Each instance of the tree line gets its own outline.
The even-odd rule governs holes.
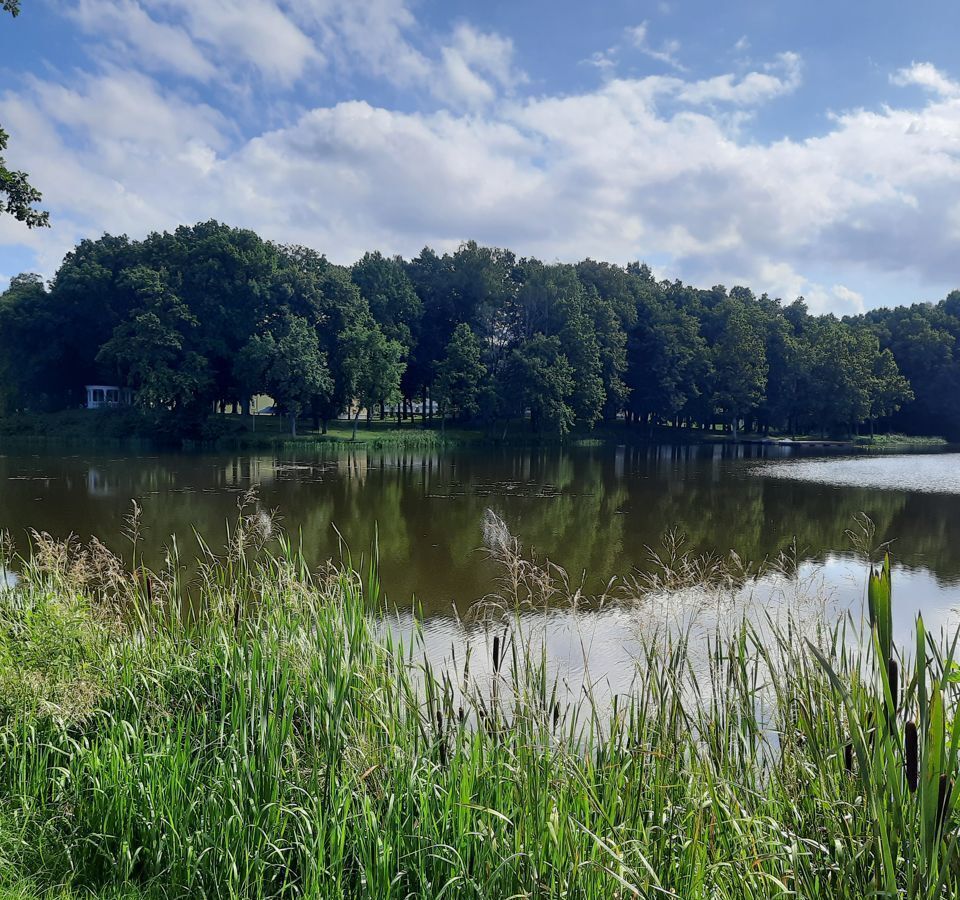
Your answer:
[[[676,281],[657,280],[645,264],[616,265],[587,259],[576,264],[550,264],[470,241],[443,255],[426,248],[411,261],[370,251],[351,267],[335,265],[314,249],[267,242],[253,232],[210,221],[134,241],[123,235],[83,241],[68,254],[49,285],[36,275],[17,275],[0,298],[0,409],[10,412],[53,410],[81,406],[85,383],[119,384],[133,389],[136,404],[190,424],[230,405],[247,412],[252,395],[270,394],[292,424],[308,416],[318,428],[350,409],[355,423],[363,410],[396,416],[398,421],[470,422],[496,433],[521,420],[536,432],[560,434],[620,418],[641,428],[659,425],[845,435],[878,423],[910,432],[960,434],[960,291],[937,303],[877,310],[852,318],[810,314],[802,297],[787,304],[745,287],[698,289]]]

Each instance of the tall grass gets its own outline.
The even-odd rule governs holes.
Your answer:
[[[294,545],[262,513],[241,517],[222,555],[205,548],[193,599],[188,603],[176,546],[160,572],[141,567],[132,521],[133,559],[125,566],[98,544],[83,549],[37,536],[28,555],[13,561],[22,578],[0,592],[0,896],[581,898],[951,897],[960,887],[954,790],[960,730],[953,651],[918,630],[916,647],[904,654],[887,641],[891,595],[889,565],[871,579],[872,641],[861,641],[841,622],[806,637],[788,622],[760,631],[747,624],[709,642],[707,672],[693,666],[690,635],[676,634],[645,643],[630,691],[602,700],[586,689],[572,696],[550,671],[544,645],[511,609],[564,593],[548,570],[523,561],[507,535],[493,541],[507,568],[484,661],[461,654],[442,670],[428,664],[417,634],[403,643],[375,625],[381,601],[375,566],[358,573],[347,564],[311,573]]]

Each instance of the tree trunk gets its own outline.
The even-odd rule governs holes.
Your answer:
[[[295,413],[291,413],[290,415],[291,437],[296,438],[297,436],[297,416]]]
[[[356,440],[358,423],[361,411],[359,405],[354,416],[353,423],[353,429],[352,440]]]
[[[732,433],[733,441],[735,442],[738,440],[739,416],[734,416],[732,423]]]

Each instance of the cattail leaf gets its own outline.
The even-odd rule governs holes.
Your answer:
[[[879,570],[872,569],[868,581],[868,608],[870,623],[876,634],[882,666],[885,666],[892,657],[892,593],[889,554],[885,554],[883,562]]]
[[[947,774],[941,774],[938,782],[937,806],[935,828],[937,836],[941,834],[945,823],[948,817],[951,805],[953,787],[953,783]]]
[[[917,685],[917,696],[920,713],[920,719],[921,731],[925,727],[928,713],[926,684],[926,635],[922,615],[918,615],[916,623],[916,651],[915,674]]]
[[[923,756],[923,776],[921,804],[923,812],[923,829],[925,848],[928,860],[932,860],[935,849],[940,787],[940,777],[942,773],[944,734],[944,715],[942,697],[938,684],[933,684],[930,694],[927,728],[924,737]]]

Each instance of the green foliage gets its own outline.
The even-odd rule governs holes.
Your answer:
[[[871,569],[868,582],[868,610],[871,627],[874,630],[881,660],[886,665],[892,658],[893,638],[892,593],[889,554],[885,554],[879,570]]]
[[[874,677],[865,671],[841,672],[816,649],[814,653],[829,676],[835,695],[842,700],[852,737],[845,753],[847,771],[855,775],[873,825],[865,849],[874,868],[877,891],[889,896],[917,898],[954,896],[958,871],[954,789],[960,757],[960,719],[951,705],[952,723],[948,719],[946,692],[954,690],[956,636],[945,648],[935,645],[928,637],[921,616],[916,622],[916,647],[913,671],[900,677],[901,665],[892,640],[892,587],[889,555],[885,555],[880,571],[871,571],[868,586],[868,609],[873,639]]]
[[[294,314],[287,313],[265,334],[254,335],[241,350],[234,364],[234,373],[240,383],[244,385],[247,396],[256,393],[268,393],[290,418],[292,435],[296,437],[296,422],[299,414],[319,397],[323,401],[333,393],[334,383],[327,366],[326,356],[321,350],[316,331],[307,320]]]
[[[953,649],[933,643],[918,620],[915,660],[892,679],[890,666],[838,627],[824,626],[804,645],[793,624],[759,634],[746,625],[703,638],[704,666],[693,633],[641,646],[631,687],[612,699],[568,689],[547,667],[543,630],[527,633],[522,616],[497,621],[492,641],[473,631],[473,652],[438,671],[427,662],[420,632],[401,643],[375,618],[383,603],[374,567],[360,574],[346,566],[315,575],[282,534],[272,551],[261,515],[239,521],[223,555],[201,559],[195,590],[188,600],[175,554],[164,570],[126,569],[104,549],[38,544],[18,583],[0,594],[0,896],[287,897],[582,897],[640,896],[711,900],[795,897],[945,899],[960,890],[957,813],[954,792],[960,737]],[[504,550],[503,562],[534,598],[563,596],[548,574]]]
[[[354,438],[356,434],[356,424],[363,409],[371,413],[376,404],[391,404],[400,400],[400,383],[404,371],[403,348],[399,342],[387,338],[378,324],[367,320],[347,329],[341,337],[343,348],[342,363],[350,396],[355,398],[357,405],[354,417]]]
[[[447,347],[445,355],[439,365],[434,395],[441,408],[444,418],[451,413],[458,418],[472,418],[479,411],[482,383],[488,371],[482,360],[482,345],[466,323],[461,323],[455,330]]]
[[[562,435],[567,433],[574,424],[576,413],[571,405],[576,387],[574,370],[562,351],[559,337],[536,334],[519,349],[515,350],[506,367],[503,390],[509,393],[510,401],[522,412],[529,409],[531,425],[535,430],[554,431]]]
[[[714,401],[719,411],[733,420],[733,430],[736,435],[739,419],[746,416],[764,400],[767,385],[768,367],[760,324],[755,313],[731,298],[719,314],[722,320],[720,333],[715,345],[713,357],[714,383]]]
[[[403,260],[399,257],[387,259],[378,252],[368,253],[351,268],[351,279],[368,305],[373,316],[383,329],[387,337],[402,344],[408,354],[413,346],[423,312],[422,304],[406,271]]]
[[[112,336],[101,348],[96,360],[116,370],[125,382],[136,390],[136,403],[144,408],[163,407],[179,408],[192,402],[210,379],[207,359],[194,348],[198,321],[178,297],[171,292],[162,273],[140,266],[123,271],[118,286],[131,294],[131,316],[115,328]]]
[[[8,169],[2,155],[0,155],[0,214],[6,213],[27,225],[28,228],[49,226],[49,213],[35,209],[35,205],[43,199],[41,193],[29,183],[28,176],[25,172]],[[0,151],[6,150],[9,139],[8,134],[0,127]]]
[[[17,276],[0,299],[0,413],[41,412],[79,406],[84,383],[126,383],[144,408],[192,410],[178,419],[196,432],[201,414],[233,404],[246,408],[252,393],[263,388],[267,357],[274,355],[286,322],[303,321],[314,333],[330,379],[321,389],[289,388],[285,404],[324,429],[346,411],[396,401],[397,427],[411,421],[415,403],[426,426],[436,407],[502,435],[529,419],[534,432],[558,435],[622,417],[648,432],[658,426],[814,434],[854,435],[863,427],[960,435],[960,292],[937,304],[878,311],[851,320],[811,315],[801,297],[788,305],[740,286],[699,290],[678,282],[657,281],[645,265],[619,266],[587,260],[576,265],[548,264],[469,241],[442,256],[427,248],[411,261],[369,252],[350,268],[334,265],[317,251],[301,246],[278,247],[245,230],[210,221],[133,241],[121,235],[83,241],[67,256],[49,287],[35,276]],[[291,351],[314,359],[313,344],[298,325]]]

